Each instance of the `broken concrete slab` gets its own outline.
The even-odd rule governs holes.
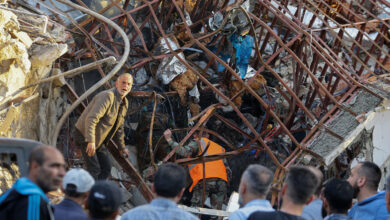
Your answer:
[[[67,44],[60,44],[54,43],[56,44],[44,45],[33,45],[29,51],[30,55],[30,59],[32,66],[46,66],[52,64],[59,57],[67,52],[68,48]]]

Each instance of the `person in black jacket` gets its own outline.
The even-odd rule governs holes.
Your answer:
[[[0,219],[15,219],[22,220],[26,219],[31,220],[39,220],[54,219],[52,207],[50,205],[46,193],[52,191],[57,190],[60,186],[65,173],[65,162],[63,156],[56,148],[49,146],[40,146],[33,149],[29,157],[29,166],[28,177],[23,177],[18,179],[13,186],[13,187],[0,196]]]

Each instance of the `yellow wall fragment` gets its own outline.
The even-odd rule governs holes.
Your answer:
[[[18,116],[19,112],[19,107],[15,107],[12,105],[11,105],[3,122],[1,123],[0,128],[0,136],[7,136],[8,131],[11,127],[11,124],[14,120],[17,114]]]
[[[14,37],[18,39],[25,45],[27,49],[30,48],[33,42],[30,37],[29,37],[27,33],[20,31],[20,32],[15,30],[10,33],[14,36]]]

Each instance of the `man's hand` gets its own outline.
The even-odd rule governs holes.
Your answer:
[[[169,142],[172,140],[172,133],[170,129],[166,129],[168,130],[165,130],[163,134],[166,141]]]
[[[129,157],[129,153],[128,149],[125,148],[121,150],[120,153],[123,157],[128,158]]]
[[[88,143],[86,150],[87,155],[91,157],[92,156],[95,154],[96,148],[95,143]]]

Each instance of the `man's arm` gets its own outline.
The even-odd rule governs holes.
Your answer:
[[[94,99],[91,104],[93,105],[89,110],[88,114],[87,114],[85,123],[86,125],[85,137],[84,137],[86,142],[88,143],[86,150],[86,152],[89,156],[93,156],[95,153],[96,148],[95,141],[95,136],[96,126],[101,118],[102,118],[111,104],[110,98],[110,94],[106,93],[100,93],[95,96]]]
[[[109,93],[100,93],[94,97],[94,99],[91,104],[93,104],[89,110],[87,114],[85,123],[86,125],[85,137],[85,141],[89,143],[95,143],[95,136],[96,126],[99,122],[100,118],[102,118],[106,113],[112,102],[110,101],[114,98],[112,96],[111,98]]]
[[[125,148],[124,133],[124,123],[122,123],[116,132],[113,137],[113,139],[118,145],[120,152],[121,150],[121,155],[127,157],[129,156],[129,151]]]
[[[194,141],[189,141],[191,142],[187,145],[182,146],[182,147],[177,149],[175,153],[182,157],[186,157],[191,156],[198,153],[198,144]],[[172,134],[170,129],[166,129],[168,130],[164,131],[164,137],[166,141],[167,141],[171,148],[171,150],[175,148],[175,147],[179,145],[178,143],[172,140]]]

